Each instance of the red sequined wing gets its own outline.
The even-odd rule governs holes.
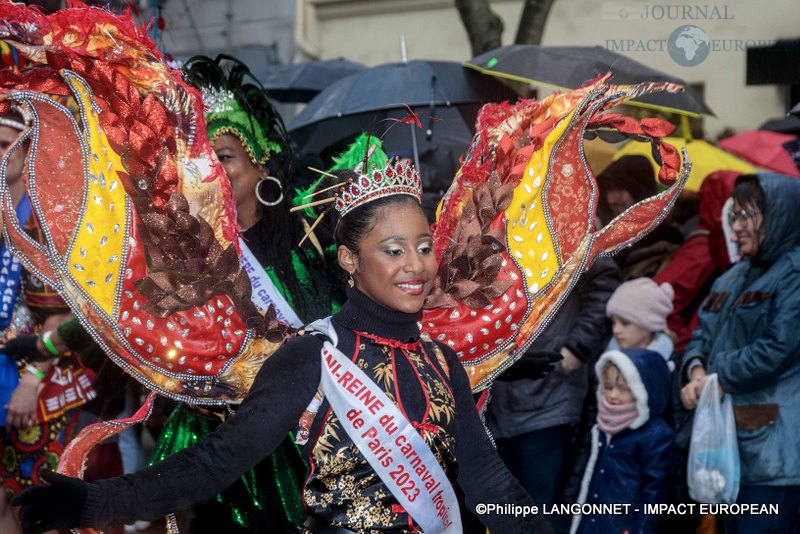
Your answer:
[[[23,135],[29,142],[26,180],[36,222],[43,231],[45,245],[33,244],[21,231],[11,209],[3,218],[4,236],[26,267],[56,288],[107,354],[140,382],[159,393],[185,402],[211,404],[239,400],[245,395],[262,362],[282,342],[286,328],[271,315],[264,318],[250,301],[251,285],[239,262],[236,220],[229,183],[206,138],[200,95],[167,66],[162,55],[129,16],[117,16],[100,9],[76,7],[45,15],[35,9],[2,1],[0,37],[26,56],[31,66],[23,72],[0,71],[0,112],[14,106],[31,115],[31,127]]]
[[[461,359],[476,391],[487,388],[495,377],[516,361],[552,318],[581,275],[600,254],[610,254],[645,235],[665,217],[688,177],[689,165],[678,174],[679,161],[669,156],[675,151],[660,140],[674,129],[670,124],[654,119],[638,120],[604,112],[626,100],[648,92],[680,90],[674,84],[656,83],[614,87],[607,74],[571,92],[553,95],[541,101],[524,100],[516,104],[486,104],[479,114],[476,135],[464,164],[442,202],[434,236],[440,267],[422,319],[425,334],[452,347]],[[666,157],[659,177],[671,187],[657,196],[633,206],[600,231],[594,229],[598,186],[583,154],[583,138],[610,132],[654,143]]]

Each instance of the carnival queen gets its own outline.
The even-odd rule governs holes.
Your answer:
[[[437,269],[431,232],[420,206],[421,184],[415,168],[389,161],[384,169],[336,171],[330,201],[335,208],[333,225],[339,263],[349,276],[348,300],[338,314],[308,325],[301,334],[290,339],[265,362],[237,413],[203,441],[135,474],[90,483],[49,472],[43,476],[50,484],[28,490],[15,499],[26,534],[71,527],[97,527],[159,517],[213,497],[258,461],[268,455],[297,424],[310,468],[302,497],[309,517],[302,529],[317,533],[378,532],[470,532],[475,519],[464,513],[484,502],[533,507],[534,503],[500,461],[475,408],[467,375],[451,348],[420,335],[418,322]],[[492,532],[551,532],[539,514],[523,516],[490,514],[479,518]]]

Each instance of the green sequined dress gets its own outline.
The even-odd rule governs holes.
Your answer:
[[[291,436],[287,436],[276,450],[237,480],[233,485],[215,497],[213,501],[196,508],[191,530],[193,534],[200,532],[295,532],[295,526],[302,523],[306,517],[301,504],[301,495],[306,469],[306,464]],[[215,430],[223,420],[213,415],[205,415],[182,403],[171,414],[159,438],[152,462],[161,460],[178,451],[193,445]]]
[[[192,534],[217,532],[234,533],[256,532],[265,533],[296,532],[296,526],[302,524],[306,517],[302,504],[302,490],[308,466],[291,435],[286,437],[278,448],[213,500],[195,508],[191,528]],[[200,441],[222,423],[222,418],[214,414],[204,414],[190,406],[182,404],[177,407],[168,420],[159,438],[151,463],[156,462]],[[318,306],[322,302],[327,310],[322,316],[337,312],[343,299],[334,294],[329,297],[319,294],[304,263],[299,259],[297,251],[292,251],[292,265],[305,294],[300,296]],[[270,267],[265,271],[293,308],[297,296],[289,293]],[[251,246],[252,253],[263,263],[258,250]],[[313,249],[305,249],[302,253],[317,254]],[[309,322],[317,317],[300,317]],[[325,256],[331,255],[331,250],[325,250]],[[329,276],[328,272],[319,276]]]

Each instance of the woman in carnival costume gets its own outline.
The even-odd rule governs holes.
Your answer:
[[[0,0],[1,37],[21,44],[27,56],[41,63],[28,76],[3,81],[0,105],[10,99],[37,111],[33,129],[45,142],[57,138],[75,154],[75,164],[63,168],[40,152],[31,159],[53,179],[33,182],[27,189],[44,206],[35,213],[44,225],[54,219],[66,222],[49,237],[45,254],[26,248],[26,261],[57,279],[69,304],[110,358],[155,392],[208,407],[244,399],[238,411],[203,441],[135,475],[88,484],[78,479],[84,457],[96,441],[144,418],[148,403],[130,420],[99,425],[75,439],[56,473],[43,475],[51,485],[33,488],[17,498],[24,527],[30,532],[152,517],[210,498],[276,447],[300,418],[312,468],[303,496],[311,530],[459,532],[462,506],[480,512],[483,503],[529,506],[533,504],[499,462],[476,413],[470,390],[481,391],[517,361],[597,255],[612,253],[651,230],[674,201],[688,175],[674,148],[660,142],[672,129],[658,120],[646,123],[601,112],[642,94],[680,88],[662,83],[614,87],[605,75],[574,91],[534,101],[486,106],[479,115],[476,138],[446,197],[433,236],[419,207],[419,179],[411,168],[383,163],[373,170],[352,169],[337,186],[335,235],[339,263],[352,277],[354,287],[341,312],[308,328],[305,335],[292,338],[272,306],[262,316],[252,301],[253,286],[238,261],[230,185],[206,140],[199,95],[164,65],[163,57],[130,20],[97,10],[71,9],[48,15]],[[591,132],[609,132],[651,141],[665,160],[659,177],[673,187],[627,211],[598,233],[592,226],[597,184],[582,158],[581,142]],[[503,511],[481,517],[493,531],[536,532],[540,517],[506,515]],[[82,116],[79,124],[65,120],[65,111],[41,98],[40,93],[74,94]],[[71,219],[51,210],[56,186]],[[13,221],[4,220],[4,230],[23,246]],[[83,246],[93,261],[81,261]]]
[[[532,501],[500,462],[475,409],[467,376],[451,348],[421,337],[418,322],[437,269],[431,233],[420,206],[421,186],[415,169],[389,163],[379,174],[340,171],[337,178],[351,183],[335,197],[337,219],[334,232],[340,265],[353,283],[341,312],[310,325],[304,335],[291,339],[265,362],[240,410],[197,447],[186,449],[135,475],[90,484],[56,475],[47,476],[54,483],[30,493],[18,502],[27,503],[21,515],[35,530],[73,526],[101,526],[111,522],[158,517],[181,506],[207,499],[272,451],[303,416],[310,437],[305,448],[311,466],[303,494],[304,505],[310,517],[304,525],[309,532],[398,531],[461,532],[461,505],[491,502],[532,507]],[[483,517],[491,530],[515,532],[547,532],[539,517],[492,514]],[[312,402],[321,383],[322,404]],[[45,502],[61,503],[50,510],[40,506]]]
[[[241,235],[242,257],[255,287],[269,288],[270,300],[263,303],[265,308],[271,303],[276,305],[279,317],[296,326],[327,315],[339,307],[341,297],[336,287],[332,268],[327,267],[321,242],[312,234],[303,247],[298,245],[309,226],[300,214],[290,213],[292,195],[293,155],[282,119],[268,97],[245,65],[231,57],[219,56],[215,60],[198,55],[186,63],[184,71],[189,81],[204,92],[205,116],[208,138],[231,183]],[[288,436],[276,450],[209,503],[194,508],[192,532],[289,532],[306,517],[301,507],[300,490],[306,467],[297,447]],[[225,420],[225,413],[181,404],[170,417],[159,438],[152,461],[158,461],[198,442]]]
[[[266,92],[244,64],[232,57],[221,55],[213,60],[203,56],[192,57],[183,68],[190,83],[201,90],[206,108],[205,116],[208,139],[230,179],[242,238],[248,249],[266,272],[301,324],[330,314],[332,309],[338,309],[344,295],[339,290],[333,276],[335,269],[325,263],[324,239],[320,241],[312,232],[305,241],[309,226],[304,217],[291,212],[293,196],[294,157],[283,121]]]

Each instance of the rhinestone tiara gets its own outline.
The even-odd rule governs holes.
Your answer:
[[[229,90],[215,87],[203,87],[201,91],[206,114],[207,113],[232,112],[237,104],[233,92]]]
[[[414,197],[421,204],[422,186],[418,171],[410,164],[404,164],[398,158],[393,163],[387,159],[386,165],[383,169],[379,169],[373,164],[372,171],[366,174],[357,171],[358,179],[350,179],[335,195],[335,207],[342,217],[357,207],[377,199],[393,195],[408,195]]]

